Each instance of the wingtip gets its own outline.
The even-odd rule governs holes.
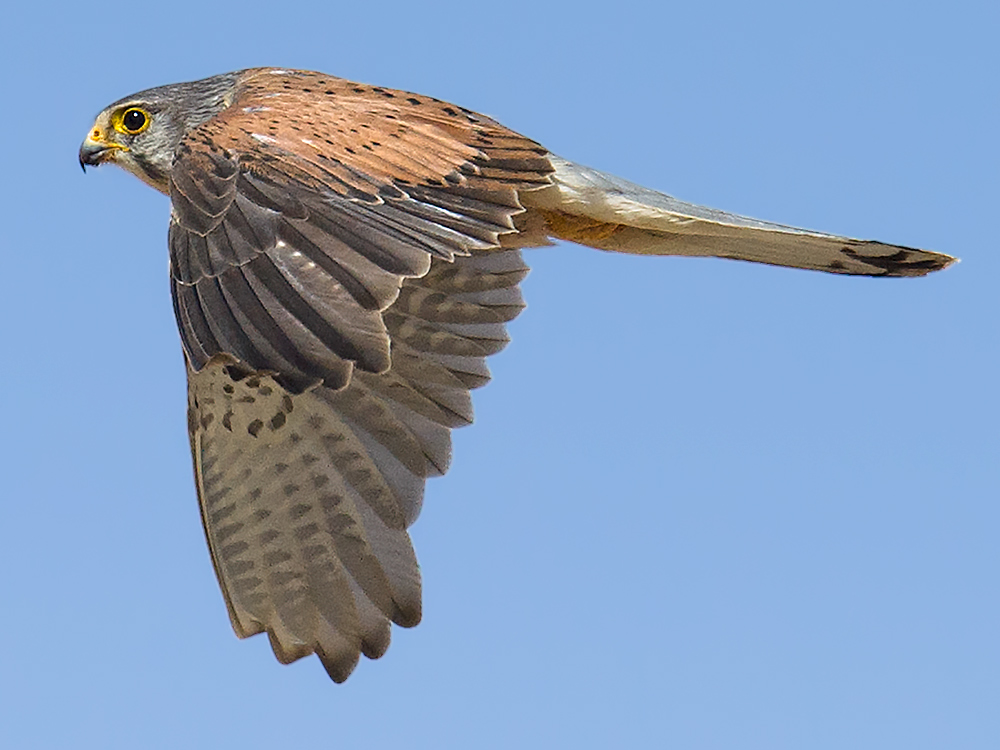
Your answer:
[[[853,261],[877,270],[866,275],[889,277],[917,277],[940,271],[957,262],[957,258],[945,254],[927,250],[889,245],[875,241],[855,241],[841,248],[841,254]]]
[[[939,254],[943,260],[942,259],[942,264],[938,270],[943,270],[948,267],[957,264],[961,262],[960,258],[943,254]]]
[[[940,271],[960,262],[959,258],[945,254],[931,251],[921,250],[919,259],[914,259],[902,266],[900,276],[923,276]]]

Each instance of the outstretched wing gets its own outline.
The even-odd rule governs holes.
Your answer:
[[[428,98],[350,83],[316,74],[261,70],[247,73],[230,108],[186,136],[171,174],[170,262],[173,296],[188,365],[190,435],[205,532],[235,630],[241,637],[267,631],[277,658],[287,662],[316,652],[334,680],[345,680],[363,653],[375,659],[389,646],[389,621],[410,627],[420,620],[420,576],[406,529],[418,515],[426,477],[445,472],[450,458],[450,429],[472,421],[470,390],[489,380],[484,358],[506,345],[504,326],[522,307],[517,284],[526,272],[518,250],[506,248],[522,209],[517,193],[547,185],[552,169],[542,147],[480,116]]]
[[[215,568],[238,636],[268,631],[274,653],[284,663],[316,652],[334,681],[345,680],[362,654],[377,659],[389,645],[389,621],[408,627],[419,623],[421,613],[420,575],[406,529],[419,514],[426,477],[443,474],[450,462],[450,428],[471,422],[470,390],[488,381],[484,358],[505,346],[504,323],[516,316],[522,306],[517,284],[527,271],[517,250],[477,252],[449,263],[435,260],[428,275],[404,282],[399,299],[384,316],[392,341],[392,368],[381,375],[357,371],[347,387],[339,390],[321,386],[295,394],[266,374],[242,375],[227,356],[215,356],[198,372],[189,366],[189,427],[203,521]]]
[[[543,217],[552,236],[610,251],[646,255],[711,256],[842,274],[877,276],[921,276],[948,267],[956,258],[931,251],[827,234],[758,220],[685,202],[616,177],[554,156],[549,157],[555,169],[550,187],[524,194],[525,205]]]

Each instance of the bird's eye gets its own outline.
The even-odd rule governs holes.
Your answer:
[[[117,124],[117,129],[124,133],[131,135],[137,134],[145,130],[150,125],[151,118],[146,111],[136,107],[132,107],[125,110],[121,115]]]

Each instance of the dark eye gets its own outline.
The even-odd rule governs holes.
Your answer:
[[[135,134],[141,131],[147,126],[149,119],[145,112],[139,109],[131,108],[126,111],[122,117],[122,125],[124,130],[131,134]]]

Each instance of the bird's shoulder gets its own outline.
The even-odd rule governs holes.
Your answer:
[[[215,160],[212,153],[237,156],[244,170],[266,172],[278,171],[308,188],[336,191],[353,198],[373,198],[397,186],[443,186],[485,179],[518,188],[547,185],[552,168],[545,147],[476,112],[428,96],[359,83],[319,73],[276,69],[253,69],[237,79],[228,107],[185,137],[179,156],[209,169]]]

